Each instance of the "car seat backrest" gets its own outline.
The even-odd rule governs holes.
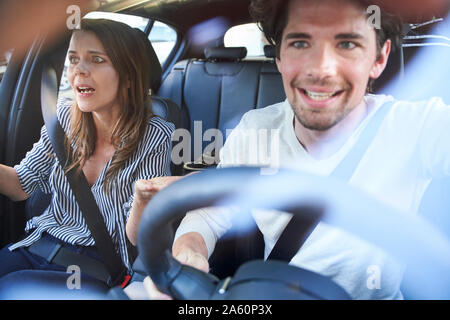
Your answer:
[[[191,133],[191,161],[195,161],[200,156],[194,148],[194,140],[201,140],[202,150],[212,142],[203,138],[203,134],[209,129],[219,129],[224,142],[226,138],[227,129],[233,129],[239,122],[243,114],[250,110],[267,106],[284,100],[285,96],[280,75],[273,60],[243,60],[246,54],[246,49],[239,47],[228,48],[218,47],[205,49],[205,59],[192,59],[179,62],[174,66],[162,84],[158,94],[174,101],[187,111],[184,116],[185,128]]]
[[[281,101],[285,100],[286,98],[285,92],[283,86],[281,75],[279,72],[275,63],[276,53],[275,47],[271,45],[265,45],[264,48],[264,53],[266,58],[270,58],[271,60],[263,62],[261,68],[259,89],[258,93],[257,108],[262,108]]]

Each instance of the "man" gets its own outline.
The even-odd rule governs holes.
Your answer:
[[[281,166],[328,176],[352,148],[377,109],[390,102],[394,102],[380,128],[354,172],[349,182],[388,204],[403,211],[416,212],[423,194],[432,177],[450,175],[450,145],[438,142],[449,139],[450,109],[439,99],[415,103],[397,101],[387,96],[365,95],[371,82],[380,76],[386,66],[391,48],[399,43],[402,23],[388,15],[381,16],[381,30],[367,23],[366,6],[357,0],[294,0],[288,1],[254,0],[251,7],[252,14],[260,22],[267,37],[275,43],[277,50],[276,62],[282,77],[287,100],[281,103],[247,113],[227,140],[221,152],[220,167],[249,163],[252,155],[245,147],[247,130],[270,129],[279,130],[279,160]],[[365,299],[401,299],[400,285],[404,268],[381,250],[339,229],[320,223],[290,262],[295,265],[330,277],[354,298]],[[206,271],[208,270],[208,261],[217,240],[230,226],[225,213],[211,209],[203,209],[188,213],[177,232],[172,251],[174,256],[182,262]],[[266,258],[289,220],[289,215],[267,212],[253,215],[264,237]],[[148,278],[145,283],[152,298],[169,298],[157,291]],[[378,285],[370,285],[368,272],[376,269],[380,277]]]

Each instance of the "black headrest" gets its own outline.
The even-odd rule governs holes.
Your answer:
[[[150,68],[150,87],[154,95],[158,91],[161,84],[162,78],[162,70],[161,65],[155,52],[149,40],[144,32],[136,28],[135,29],[140,36],[144,42],[147,48],[147,55],[149,60]]]
[[[264,48],[264,53],[265,57],[271,58],[275,58],[276,56],[276,47],[272,45],[265,45]]]
[[[212,47],[208,48],[205,48],[204,52],[206,59],[211,60],[239,60],[245,58],[247,54],[247,50],[246,47]]]

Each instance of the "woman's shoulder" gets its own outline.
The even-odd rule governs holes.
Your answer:
[[[150,120],[146,131],[142,140],[141,141],[141,145],[146,146],[141,150],[145,150],[144,153],[152,152],[151,150],[158,147],[171,141],[172,134],[175,128],[173,124],[157,116],[153,116]]]
[[[170,139],[170,138],[172,134],[175,129],[175,127],[173,123],[169,122],[158,116],[152,116],[149,122],[149,129],[150,135],[163,135]]]

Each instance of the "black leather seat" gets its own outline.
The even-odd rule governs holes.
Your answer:
[[[180,107],[173,102],[168,99],[165,99],[156,95],[161,85],[162,79],[162,69],[160,63],[156,54],[150,42],[147,37],[143,32],[138,29],[136,29],[141,36],[143,41],[147,46],[147,54],[150,64],[150,87],[151,105],[153,113],[174,124],[176,129],[182,127],[181,119],[181,114]]]
[[[205,59],[193,59],[180,61],[172,69],[164,81],[158,93],[159,96],[173,100],[183,109],[184,125],[191,135],[191,162],[199,158],[198,150],[194,150],[194,141],[200,139],[202,143],[202,152],[212,141],[202,139],[205,132],[209,129],[219,129],[224,143],[227,129],[233,129],[239,122],[244,113],[255,108],[261,108],[284,100],[285,98],[281,77],[273,60],[243,60],[246,55],[246,47],[240,47],[228,48],[222,47],[205,48]],[[221,145],[217,145],[216,155]],[[202,137],[197,137],[200,132]]]

